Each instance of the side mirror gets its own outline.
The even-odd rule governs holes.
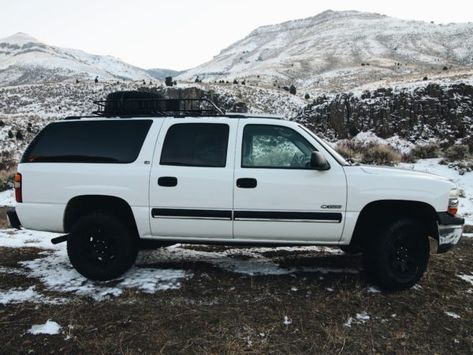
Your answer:
[[[323,155],[319,152],[317,151],[313,151],[311,155],[310,166],[311,169],[322,171],[330,169],[330,165]]]

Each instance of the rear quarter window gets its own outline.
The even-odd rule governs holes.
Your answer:
[[[153,120],[124,120],[122,121],[80,121],[52,123],[45,127],[36,137],[24,153],[21,163],[58,162],[83,163],[130,163],[136,160]]]
[[[213,123],[182,123],[180,124],[175,124],[169,128],[163,146],[160,163],[162,165],[190,166],[199,167],[226,167],[229,132],[229,127],[227,124]]]

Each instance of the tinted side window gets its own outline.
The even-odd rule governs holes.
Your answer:
[[[142,145],[152,123],[152,120],[124,120],[122,121],[81,121],[52,123],[42,130],[26,150],[21,163],[41,162],[112,163],[130,163],[136,160],[141,149]]]
[[[296,169],[304,169],[309,168],[310,160],[312,151],[316,150],[307,140],[294,130],[284,126],[268,125],[247,125],[244,129],[242,147],[242,161],[241,166],[248,168],[273,168]]]
[[[229,131],[229,126],[225,124],[187,123],[182,124],[176,124],[170,127],[165,138],[162,151],[160,163],[162,165],[194,166],[207,167],[225,167],[226,161]]]

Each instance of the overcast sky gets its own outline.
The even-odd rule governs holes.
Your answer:
[[[333,0],[159,0],[0,0],[0,38],[6,37],[17,32],[25,32],[51,45],[80,49],[96,54],[109,54],[120,58],[131,64],[145,68],[167,68],[180,70],[190,68],[209,60],[222,49],[245,36],[258,26],[313,16],[328,9],[337,10],[354,10],[376,12],[399,18],[432,21],[440,23],[473,21],[473,0],[428,1],[424,0],[359,0],[355,1]]]

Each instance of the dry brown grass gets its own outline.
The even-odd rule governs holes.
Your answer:
[[[0,191],[3,191],[9,189],[13,187],[14,178],[16,171],[16,169],[9,169],[7,170],[0,170]]]
[[[228,272],[204,263],[187,263],[184,259],[166,267],[190,269],[194,276],[183,282],[181,289],[158,292],[152,295],[130,290],[115,299],[98,302],[73,294],[61,293],[62,297],[69,297],[70,303],[61,305],[29,304],[0,306],[0,314],[2,353],[135,353],[207,354],[272,353],[278,354],[343,353],[421,353],[456,354],[473,353],[473,294],[466,291],[472,287],[456,275],[473,271],[473,239],[462,240],[458,248],[446,254],[433,256],[427,273],[420,283],[420,288],[398,293],[369,293],[365,274],[326,274],[310,272],[299,272],[291,275],[251,276]],[[288,266],[359,267],[359,256],[327,255],[321,257],[318,253],[277,252],[269,258],[275,262]],[[35,249],[16,249],[0,248],[0,266],[18,267],[18,261],[40,257]],[[49,294],[37,280],[17,275],[0,273],[1,289],[35,286],[38,291]],[[63,327],[62,335],[28,335],[27,330],[34,324],[44,323],[48,318],[57,322]],[[370,315],[370,320],[363,324],[344,325],[347,319],[364,311]],[[445,311],[457,313],[462,318],[454,319],[446,315]],[[282,323],[285,315],[291,320],[291,325]]]
[[[469,149],[468,145],[453,145],[447,149],[444,154],[447,160],[452,161],[456,161],[465,159],[469,157]]]
[[[396,150],[386,145],[375,144],[373,143],[365,144],[358,142],[345,140],[347,141],[339,142],[336,149],[339,153],[347,159],[365,164],[382,165],[394,165],[398,163],[402,160],[401,154]]]
[[[422,159],[435,158],[439,157],[440,153],[440,148],[437,144],[431,143],[432,144],[422,145],[418,145],[413,148],[409,154],[412,159],[413,160]]]

